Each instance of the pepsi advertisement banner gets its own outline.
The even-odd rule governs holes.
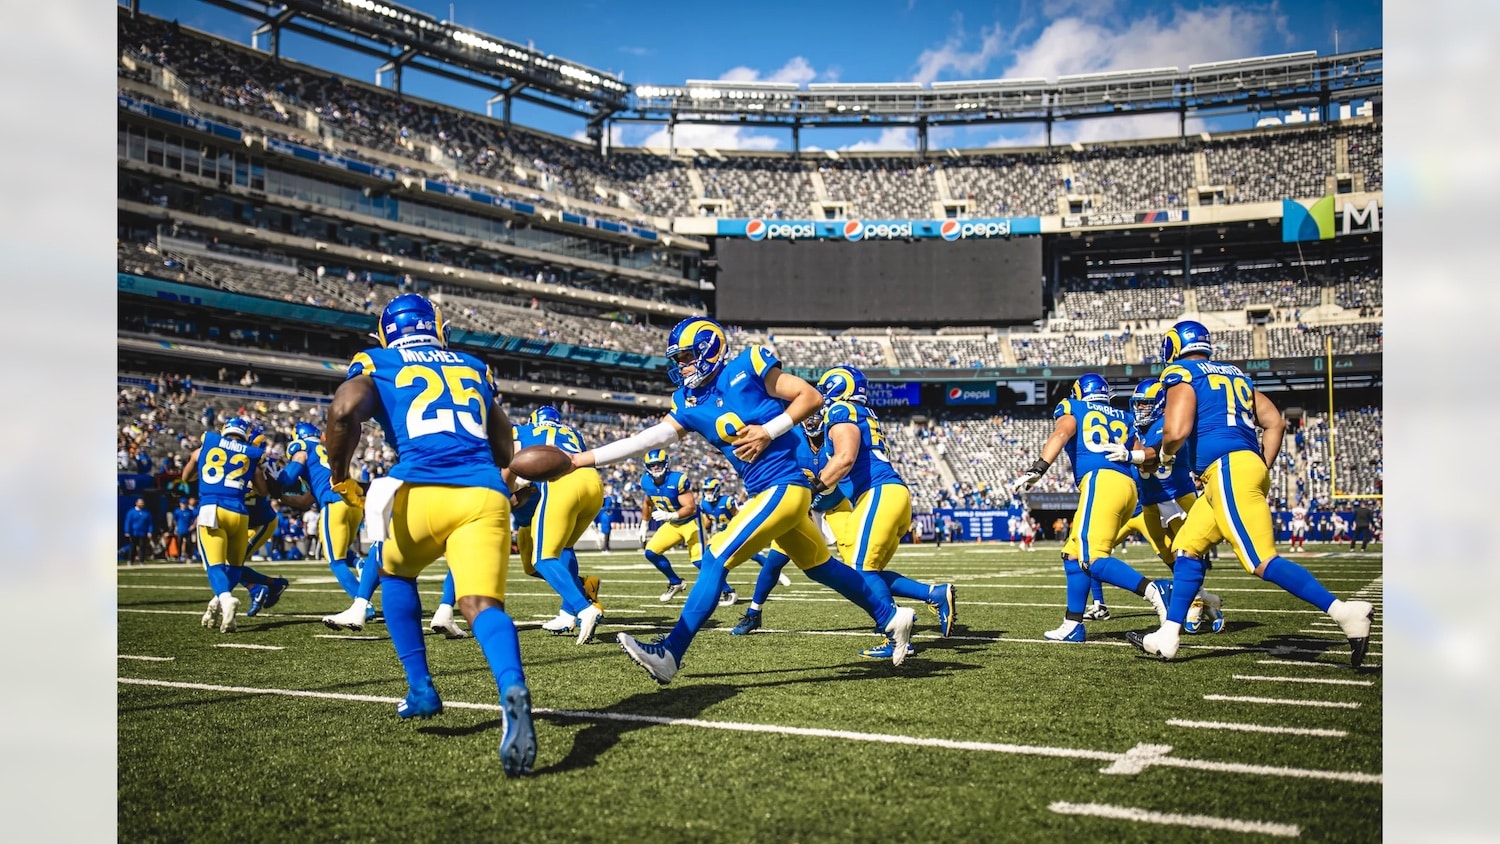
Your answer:
[[[745,238],[752,241],[770,240],[829,239],[856,242],[863,240],[940,239],[950,241],[1009,237],[1013,235],[1037,235],[1041,233],[1040,217],[1018,218],[992,218],[929,220],[803,220],[721,219],[716,221],[717,236]]]
[[[945,403],[949,405],[997,405],[997,389],[995,383],[979,383],[969,382],[955,383],[951,382],[946,385]]]
[[[871,382],[868,386],[868,400],[870,405],[876,407],[914,407],[920,405],[920,382]]]

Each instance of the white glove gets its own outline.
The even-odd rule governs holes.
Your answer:
[[[1010,485],[1010,489],[1014,492],[1022,492],[1028,490],[1041,478],[1041,474],[1033,471],[1029,471],[1015,480]]]
[[[1123,444],[1111,442],[1103,444],[1102,452],[1106,458],[1112,462],[1121,463],[1130,463],[1138,465],[1144,462],[1144,450],[1129,450]]]
[[[677,513],[673,511],[669,511],[662,509],[657,509],[652,512],[651,517],[653,521],[664,522],[677,518]]]
[[[1177,455],[1174,453],[1169,454],[1164,451],[1158,450],[1158,460],[1161,467],[1169,469],[1173,466]]]

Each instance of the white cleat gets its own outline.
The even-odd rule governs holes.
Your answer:
[[[463,639],[468,637],[467,633],[457,625],[452,606],[447,604],[441,604],[435,612],[429,626],[431,631],[440,633],[449,639]]]
[[[1154,581],[1147,584],[1144,597],[1153,607],[1157,613],[1159,618],[1159,624],[1166,624],[1167,608],[1166,603],[1160,590]]]
[[[650,676],[660,685],[668,685],[680,667],[676,657],[661,644],[639,642],[627,634],[620,632],[617,636],[617,642],[630,658],[647,671]]]
[[[366,614],[363,608],[355,605],[339,613],[323,617],[321,623],[333,630],[340,630],[347,629],[357,632],[362,630],[366,622]]]
[[[1340,627],[1351,645],[1351,666],[1359,669],[1368,650],[1374,610],[1372,603],[1359,600],[1343,601],[1338,600],[1328,609],[1328,614]]]
[[[218,597],[216,596],[210,600],[200,622],[204,628],[211,630],[218,626],[220,613]]]
[[[669,585],[664,593],[659,597],[659,602],[669,602],[674,597],[684,591],[687,587],[686,581],[679,581],[678,583]]]
[[[783,587],[789,587],[791,584],[791,580],[784,572],[778,574],[778,584]]]
[[[592,640],[598,625],[604,616],[603,610],[597,605],[591,605],[580,611],[577,617],[578,634],[576,644],[583,645]]]
[[[565,611],[560,611],[558,615],[542,624],[540,628],[555,635],[561,635],[570,631],[575,627],[577,620],[574,615]]]
[[[717,604],[718,607],[726,607],[734,605],[737,601],[738,597],[736,592],[732,590],[724,590],[721,594]]]
[[[916,614],[915,610],[908,607],[898,607],[895,616],[884,626],[884,631],[894,639],[894,646],[892,652],[892,664],[899,667],[907,655]]]
[[[226,602],[221,598],[219,609],[220,613],[219,632],[224,633],[234,633],[237,629],[235,616],[240,602],[238,598],[230,597]]]
[[[1164,629],[1160,629],[1143,637],[1142,642],[1142,648],[1146,653],[1158,656],[1164,660],[1170,660],[1174,658],[1179,648],[1180,642],[1180,636]]]

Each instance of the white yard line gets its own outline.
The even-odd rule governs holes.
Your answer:
[[[1261,834],[1276,837],[1296,838],[1300,836],[1301,829],[1298,825],[1197,815],[1187,815],[1157,812],[1139,808],[1115,806],[1095,803],[1079,804],[1058,801],[1050,804],[1048,808],[1056,814],[1077,815],[1135,822],[1232,832]]]
[[[1246,675],[1234,674],[1233,679],[1244,681],[1273,682],[1279,682],[1313,684],[1369,687],[1374,685],[1373,681],[1365,680],[1353,680],[1297,677],[1284,677],[1253,675]]]
[[[1256,664],[1290,667],[1311,667],[1348,668],[1347,663],[1336,663],[1305,660],[1264,659],[1256,661]],[[1377,668],[1381,666],[1377,663],[1366,663],[1361,664],[1365,668]]]
[[[230,648],[278,651],[284,649],[282,646],[263,645],[244,643],[216,643],[213,647],[222,648]]]
[[[312,638],[343,640],[366,641],[379,641],[388,638],[383,636],[349,635],[327,634],[315,634]]]
[[[117,654],[117,659],[133,660],[140,661],[161,662],[174,661],[176,657],[165,657],[138,655],[133,655]]]
[[[1205,694],[1202,699],[1211,701],[1251,703],[1274,705],[1284,705],[1329,708],[1358,709],[1362,704],[1355,702],[1306,700],[1255,697],[1249,696],[1235,696],[1212,694]]]
[[[737,732],[836,739],[848,741],[1030,756],[1093,760],[1143,769],[1158,766],[1283,777],[1377,784],[1381,783],[1383,775],[1358,772],[1313,770],[1171,757],[1167,746],[1144,746],[1150,753],[1141,753],[1141,745],[1124,752],[1076,748],[968,741],[768,724],[667,717],[602,711],[583,711],[536,708],[534,714],[593,721],[616,721]],[[393,704],[400,702],[400,698],[300,690],[228,686],[137,678],[117,677],[117,683],[194,690]],[[445,708],[495,712],[501,708],[495,704],[444,700]]]
[[[1228,722],[1196,721],[1177,719],[1169,719],[1165,723],[1171,726],[1195,729],[1206,729],[1247,732],[1328,737],[1347,737],[1347,731],[1334,729],[1304,728],[1260,725]]]

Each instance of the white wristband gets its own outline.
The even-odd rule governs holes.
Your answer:
[[[529,479],[516,475],[514,480],[510,485],[511,491],[513,494],[526,487],[531,485],[533,483]]]
[[[593,449],[596,466],[603,466],[637,456],[653,449],[668,445],[677,441],[679,437],[677,429],[668,422],[662,422],[632,436]]]
[[[795,424],[788,413],[784,412],[763,425],[763,427],[773,440],[791,430]]]
[[[1135,449],[1130,451],[1130,462],[1135,465],[1142,465],[1145,461],[1145,454],[1143,450],[1139,449]]]

